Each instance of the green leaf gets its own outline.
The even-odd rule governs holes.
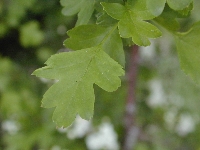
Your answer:
[[[192,0],[167,0],[168,5],[173,9],[176,10],[181,10],[187,7],[188,6],[190,6],[188,5],[194,1]]]
[[[116,3],[103,3],[102,1],[101,6],[102,4],[103,8],[108,14],[109,15],[115,19],[119,20],[123,18],[126,13],[127,10],[126,7],[125,8],[122,4]]]
[[[166,5],[164,10],[162,14],[154,19],[155,21],[167,29],[171,31],[177,31],[180,27],[180,26],[179,22],[175,19],[180,18],[184,18],[189,16],[191,11],[193,7],[193,3],[191,3],[191,4],[182,10],[178,10],[176,11],[172,9],[167,5]]]
[[[184,18],[188,17],[191,13],[192,8],[193,10],[193,3],[189,3],[191,4],[189,5],[182,10],[178,10],[177,13],[179,14],[176,16],[180,18]]]
[[[147,0],[147,7],[151,13],[155,16],[159,16],[163,11],[165,6],[166,1],[167,1],[167,3],[170,7],[171,8],[175,10],[179,10],[180,11],[188,7],[190,6],[188,5],[191,5],[193,0],[151,0]]]
[[[93,116],[94,102],[95,97],[94,96],[93,84],[96,84],[103,89],[110,92],[115,90],[121,85],[119,76],[123,76],[124,72],[121,66],[116,62],[112,59],[103,51],[101,46],[85,49],[73,52],[67,52],[54,55],[46,62],[47,66],[37,70],[33,74],[37,76],[50,79],[55,79],[60,80],[52,86],[44,95],[42,102],[42,106],[48,108],[52,107],[56,107],[53,115],[53,119],[56,123],[58,127],[66,127],[72,124],[75,117],[79,114],[83,118],[89,120]]]
[[[60,2],[62,6],[64,6],[63,10],[62,8],[62,13],[67,16],[71,16],[77,14],[78,14],[78,19],[76,23],[76,26],[84,24],[86,24],[90,21],[89,20],[91,17],[94,10],[94,8],[95,0],[61,0]]]
[[[81,3],[78,3],[78,0],[72,0],[74,1],[66,0],[60,0],[61,5],[65,8],[62,9],[62,13],[67,16],[71,16],[76,14],[80,11]]]
[[[103,12],[103,9],[100,3],[103,2],[113,3],[117,3],[124,4],[124,0],[95,0],[96,4],[95,2],[95,10],[97,10],[99,12]]]
[[[74,50],[78,50],[95,46],[102,42],[102,41],[109,32],[109,28],[101,27],[103,26],[93,25],[83,25],[74,28],[68,31],[67,33],[70,38],[64,41],[64,45],[69,48]]]
[[[184,9],[188,7],[190,6],[188,5],[191,5],[193,0],[147,0],[147,7],[151,13],[155,16],[159,16],[162,12],[164,9],[166,1],[167,1],[167,3],[170,7],[171,8],[175,10],[179,10],[179,11]]]
[[[118,25],[120,35],[124,38],[129,38],[131,37],[133,42],[138,45],[141,46],[146,46],[150,45],[150,42],[148,38],[155,38],[161,36],[161,32],[153,25],[143,20],[146,20],[154,18],[154,17],[147,9],[145,0],[137,0],[135,1],[128,1],[126,5],[124,6],[120,4],[114,3],[101,3],[104,9],[107,13],[109,15],[115,19],[119,20]]]
[[[128,7],[128,10],[131,10],[133,16],[134,13],[134,16],[140,19],[145,20],[150,20],[154,18],[155,17],[150,11],[147,7],[147,0],[128,0],[126,6],[127,9]]]
[[[116,24],[117,24],[117,20],[114,19],[108,15],[104,12],[105,13],[100,14],[97,18],[96,24],[103,26],[112,26]]]
[[[198,22],[193,25],[193,27],[187,32],[182,34],[178,34],[176,37],[176,41],[178,53],[180,61],[181,67],[187,75],[188,75],[193,78],[196,83],[199,84],[200,82],[200,66],[199,68],[200,60],[200,41],[199,43],[200,35],[200,22]]]
[[[37,46],[41,44],[42,43],[44,39],[44,35],[42,31],[39,28],[39,23],[35,21],[30,21],[32,22],[29,22],[20,27],[20,40],[21,44],[25,47],[33,46]]]
[[[166,0],[147,0],[147,7],[151,13],[155,16],[159,16],[162,12],[163,11],[165,6]]]
[[[68,48],[75,50],[78,50],[92,47],[102,44],[102,47],[105,52],[111,56],[111,58],[112,58],[118,62],[123,66],[125,65],[125,58],[124,54],[122,41],[116,28],[117,27],[116,25],[110,26],[89,25],[83,25],[73,28],[74,29],[68,31],[69,38],[64,42],[64,45]]]
[[[113,59],[118,62],[118,63],[124,67],[125,67],[125,57],[123,48],[123,44],[121,39],[117,30],[115,29],[106,39],[102,45],[103,50]]]
[[[180,28],[180,24],[179,23],[176,19],[178,14],[177,13],[177,12],[173,10],[168,6],[166,6],[162,14],[154,19],[155,21],[167,29],[171,31],[176,31]]]

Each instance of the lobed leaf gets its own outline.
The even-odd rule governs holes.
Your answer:
[[[189,16],[193,7],[193,3],[191,3],[191,4],[182,10],[178,10],[176,11],[172,9],[168,6],[166,4],[166,6],[162,14],[154,19],[155,21],[167,29],[174,32],[175,31],[177,31],[180,27],[180,25],[178,21],[177,22],[177,18],[184,18]]]
[[[126,10],[127,12],[126,6],[125,8],[122,4],[116,3],[107,3],[103,2],[100,4],[104,7],[103,8],[107,13],[109,15],[113,18],[118,20],[123,19],[124,15],[126,15]]]
[[[112,58],[116,61],[121,65],[124,67],[125,67],[125,57],[123,48],[123,44],[118,32],[116,28],[106,39],[102,45],[103,50]]]
[[[173,9],[176,10],[181,10],[185,8],[190,5],[191,2],[192,4],[193,0],[167,0],[168,5]]]
[[[200,61],[200,57],[199,59],[200,53],[200,41],[199,43],[200,35],[200,22],[198,22],[193,25],[193,27],[187,32],[182,34],[178,34],[176,37],[176,43],[179,57],[180,61],[181,67],[184,71],[187,74],[194,79],[194,80],[198,85],[200,82],[200,66],[199,68]]]
[[[62,9],[62,13],[67,16],[71,16],[77,14],[78,14],[78,19],[76,23],[76,26],[80,25],[87,24],[92,15],[92,14],[94,10],[94,8],[95,0],[60,0],[61,5],[65,7]]]
[[[154,19],[155,21],[167,29],[171,31],[177,31],[180,27],[180,25],[179,22],[175,19],[178,18],[178,13],[170,8],[169,6],[166,6],[162,14]]]
[[[155,18],[154,17],[149,11],[146,6],[146,1],[144,0],[137,0],[135,1],[128,1],[126,5],[124,6],[120,4],[112,3],[101,3],[104,9],[107,13],[107,14],[116,19],[119,20],[118,25],[120,35],[124,38],[129,38],[131,37],[133,42],[138,45],[141,46],[146,46],[150,45],[149,37],[150,38],[155,38],[161,36],[161,32],[153,25],[143,20]]]
[[[143,20],[150,20],[156,17],[150,12],[150,11],[147,6],[147,0],[128,0],[126,6],[127,9],[132,11],[129,12],[133,12],[131,13],[135,14],[136,17]]]
[[[147,0],[147,7],[151,13],[155,16],[159,16],[163,11],[165,6],[166,0]]]
[[[95,98],[93,88],[93,84],[97,84],[99,86],[103,89],[110,92],[115,90],[121,85],[120,81],[119,76],[123,76],[124,72],[121,66],[116,62],[112,59],[103,51],[101,46],[94,47],[73,52],[67,52],[54,55],[46,62],[47,66],[34,71],[34,75],[45,78],[51,79],[55,79],[60,80],[52,86],[44,95],[42,102],[42,106],[48,108],[52,107],[56,107],[53,115],[53,119],[56,123],[58,127],[65,127],[70,126],[78,113],[82,118],[89,120],[93,116],[94,102]]]
[[[188,7],[190,7],[191,3],[192,5],[193,0],[149,0],[145,1],[147,2],[147,7],[151,13],[155,16],[159,16],[163,11],[165,7],[165,6],[166,1],[170,8],[172,8],[174,10],[180,11]]]
[[[124,54],[122,41],[120,37],[118,31],[117,33],[116,25],[109,26],[89,25],[84,25],[73,28],[73,29],[68,31],[68,35],[70,36],[64,43],[65,46],[69,48],[74,50],[78,50],[93,47],[102,44],[102,46],[103,50],[109,54],[109,56],[118,62],[123,66],[125,66],[125,58]]]
[[[188,15],[190,15],[193,8],[193,3],[189,3],[191,4],[189,5],[183,9],[182,10],[178,10],[177,13],[177,17],[180,18],[185,18],[190,16]]]
[[[114,19],[108,15],[104,12],[98,16],[97,19],[96,24],[103,26],[112,26],[116,24],[117,24],[117,20]]]
[[[69,48],[74,50],[78,50],[95,46],[101,43],[102,41],[108,33],[109,32],[109,28],[101,27],[103,26],[93,25],[84,25],[73,28],[66,33],[71,37],[64,41],[64,45]]]

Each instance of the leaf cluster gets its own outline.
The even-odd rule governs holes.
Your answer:
[[[116,1],[110,0],[80,0],[82,1],[61,0],[61,5],[64,7],[62,13],[67,16],[77,15],[77,20],[74,28],[67,32],[69,38],[64,41],[64,46],[74,51],[61,53],[51,56],[46,63],[47,66],[36,70],[33,74],[39,77],[58,80],[44,95],[42,102],[42,106],[47,108],[56,107],[53,115],[53,119],[59,128],[69,126],[77,115],[79,115],[83,118],[88,120],[92,117],[94,108],[94,99],[95,99],[93,87],[94,84],[109,92],[116,90],[120,85],[120,79],[119,77],[124,75],[125,58],[123,49],[124,43],[130,43],[121,41],[131,41],[131,43],[140,46],[150,46],[150,38],[159,38],[162,34],[161,29],[165,29],[171,33],[175,38],[182,69],[198,83],[200,78],[200,71],[198,66],[199,62],[198,56],[199,56],[200,43],[198,41],[200,34],[200,22],[196,23],[188,32],[180,33],[180,25],[176,18],[188,18],[193,7],[193,0],[184,0],[180,1],[176,0],[130,0],[124,1],[120,0]]]

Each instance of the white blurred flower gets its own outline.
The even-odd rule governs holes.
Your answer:
[[[73,125],[73,126],[67,129],[67,135],[69,139],[82,138],[84,136],[85,136],[86,133],[89,132],[90,128],[91,128],[91,124],[90,122],[85,120],[78,116],[77,116]]]
[[[149,82],[150,95],[147,102],[149,106],[153,107],[162,106],[166,103],[166,97],[164,93],[163,87],[161,81],[157,79],[154,79]]]
[[[180,136],[184,136],[187,135],[187,134],[192,132],[195,128],[195,122],[193,118],[189,115],[188,114],[184,114],[182,115],[181,116],[179,122],[176,127],[176,131]]]
[[[151,45],[146,47],[140,47],[140,51],[139,51],[141,59],[146,61],[149,60],[147,61],[151,60],[150,61],[154,58],[156,54],[155,47],[155,42],[153,41],[151,41]]]
[[[10,134],[16,134],[19,130],[19,125],[14,121],[10,120],[6,120],[2,122],[2,128],[3,130],[8,132]]]
[[[87,136],[86,139],[86,144],[89,150],[97,150],[101,149],[112,150],[117,150],[119,149],[119,145],[117,141],[117,134],[115,132],[112,124],[107,122],[102,123],[99,127],[99,128],[98,132],[93,133]]]

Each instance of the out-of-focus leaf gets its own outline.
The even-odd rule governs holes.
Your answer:
[[[167,0],[168,5],[173,9],[176,10],[181,10],[187,7],[188,6],[190,6],[188,5],[194,1],[192,0]]]
[[[200,35],[200,22],[198,22],[193,25],[193,27],[189,31],[185,33],[179,34],[176,37],[176,41],[178,53],[181,65],[181,67],[187,75],[188,75],[193,78],[196,83],[199,84],[200,82],[200,66],[199,68],[200,60],[200,41],[199,43]]]
[[[193,3],[191,3],[191,4],[182,10],[178,10],[176,11],[172,9],[168,6],[166,6],[162,14],[154,19],[154,20],[167,29],[171,31],[177,31],[180,27],[180,25],[178,21],[177,22],[177,18],[184,18],[189,16],[191,11],[193,7]]]
[[[166,6],[162,14],[154,19],[154,20],[167,29],[171,31],[176,31],[178,30],[180,26],[178,21],[176,20],[177,16],[177,13],[173,10],[167,6]]]
[[[94,6],[95,2],[94,0],[61,0],[60,2],[62,6],[64,6],[63,10],[62,11],[63,14],[67,16],[71,16],[77,14],[78,14],[78,19],[76,23],[76,26],[80,25],[87,24],[94,10]]]
[[[40,45],[43,41],[44,40],[44,36],[43,32],[39,29],[39,23],[34,21],[26,23],[22,27],[21,25],[20,32],[20,40],[21,44],[25,47],[36,46]]]
[[[147,7],[152,14],[156,16],[159,16],[162,12],[163,11],[165,6],[166,0],[147,0]]]

